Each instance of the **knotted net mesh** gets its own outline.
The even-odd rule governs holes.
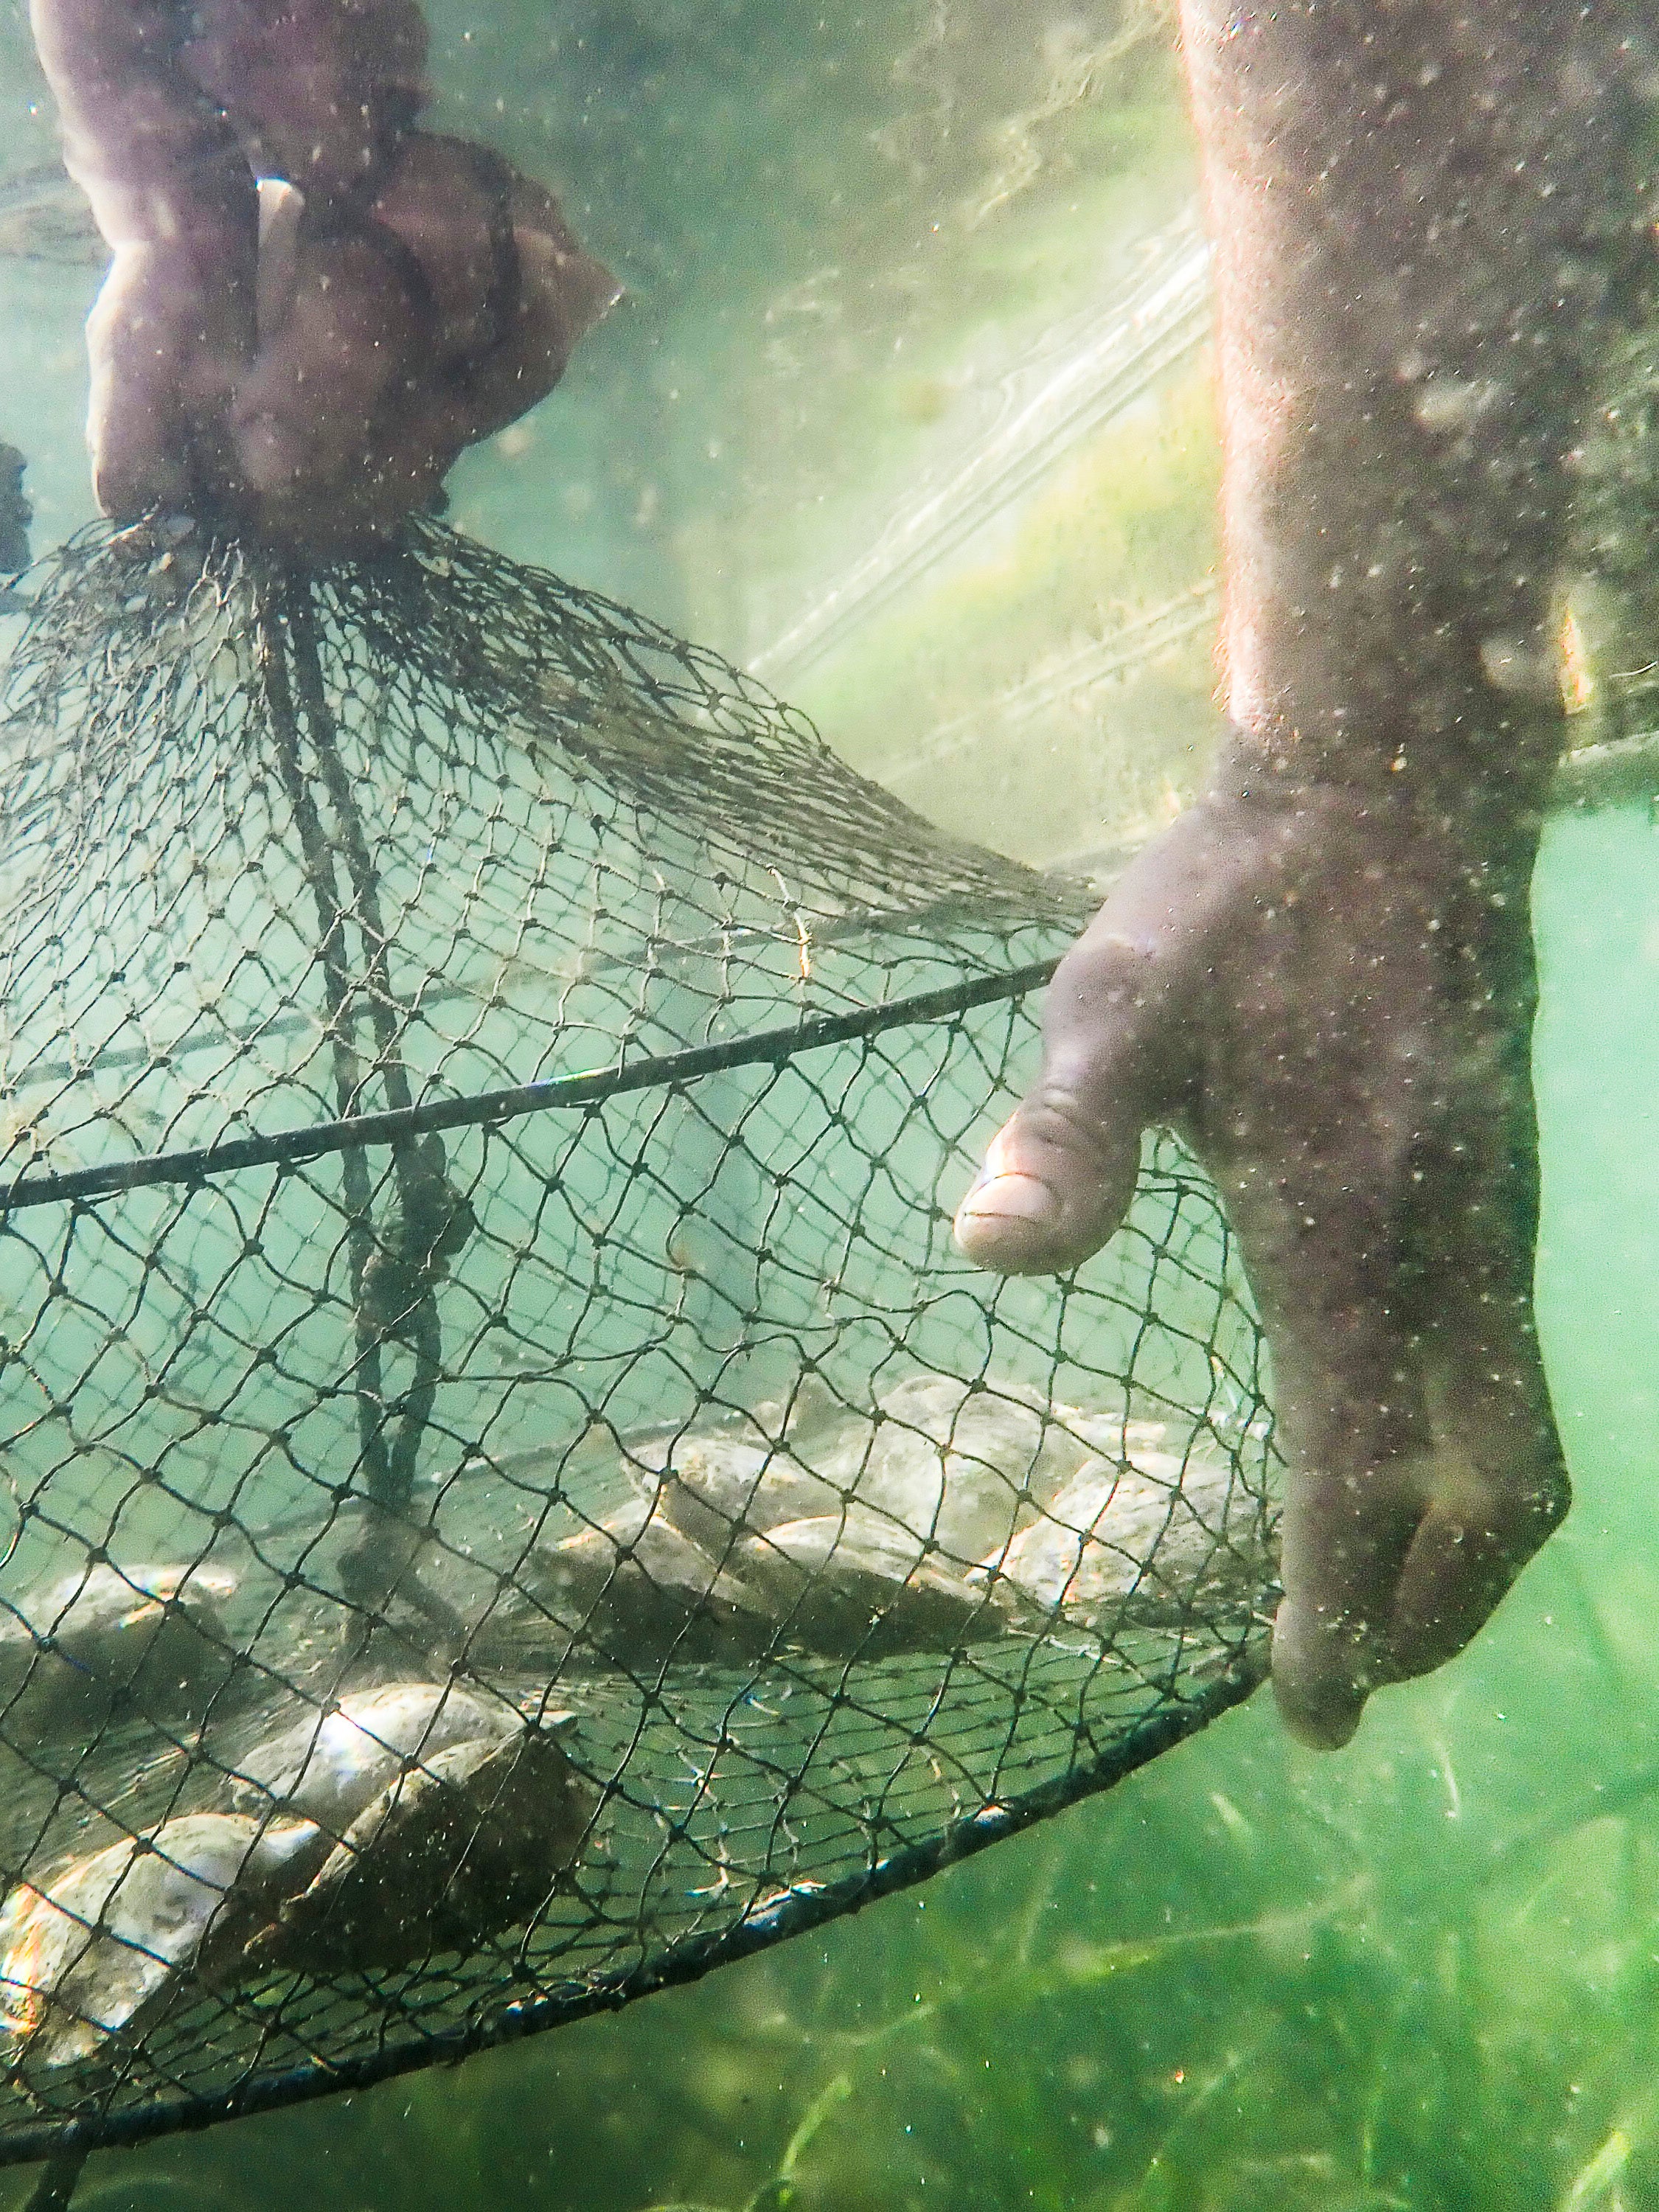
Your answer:
[[[1129,1226],[1073,1278],[1001,1282],[968,1269],[950,1244],[949,1212],[1036,1061],[1033,999],[1088,906],[1085,891],[944,838],[846,768],[763,686],[624,610],[422,522],[386,553],[315,571],[161,526],[88,533],[47,563],[10,659],[0,734],[0,1450],[12,1540],[0,1584],[0,2161],[337,2087],[617,2002],[840,1911],[1126,1772],[1250,1686],[1273,1593],[1272,1456],[1258,1333],[1213,1195],[1170,1139],[1152,1145]]]

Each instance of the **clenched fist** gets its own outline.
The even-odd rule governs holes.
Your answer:
[[[426,96],[424,25],[410,0],[204,0],[192,10],[165,0],[33,0],[36,42],[62,113],[67,165],[88,194],[114,258],[88,331],[94,371],[90,432],[96,493],[106,512],[204,511],[236,526],[326,550],[374,538],[430,501],[459,452],[535,404],[559,379],[576,341],[618,295],[614,282],[572,239],[550,195],[483,148],[415,128]]]

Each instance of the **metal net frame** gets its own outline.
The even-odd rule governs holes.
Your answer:
[[[1274,1466],[1261,1335],[1215,1194],[1170,1138],[1152,1142],[1130,1223],[1102,1258],[1058,1280],[997,1281],[954,1254],[949,1211],[1035,1064],[1035,1000],[1091,895],[941,836],[848,769],[763,685],[629,611],[423,521],[380,555],[313,570],[166,525],[88,532],[43,566],[0,711],[0,1461],[12,1516],[0,1595],[0,2164],[67,2154],[349,2087],[620,2003],[852,1909],[1116,1779],[1248,1693],[1274,1600]]]

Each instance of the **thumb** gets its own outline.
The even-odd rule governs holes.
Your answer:
[[[258,237],[256,289],[256,327],[258,343],[269,344],[289,317],[298,287],[301,228],[306,208],[305,194],[280,178],[262,178],[258,180]]]
[[[1133,1194],[1142,1128],[1172,1118],[1195,1097],[1206,1030],[1236,994],[1239,961],[1248,962],[1255,915],[1264,897],[1278,897],[1307,837],[1303,807],[1268,805],[1217,792],[1200,800],[1132,862],[1091,927],[1057,969],[1045,1004],[1043,1067],[1037,1085],[991,1144],[983,1171],[957,1211],[956,1240],[970,1260],[1004,1273],[1061,1272],[1097,1251],[1120,1224]]]
[[[1133,1197],[1146,1105],[1143,1073],[1146,1004],[1143,967],[1133,947],[1096,925],[1055,974],[1045,1007],[1043,1066],[1038,1081],[988,1147],[983,1169],[957,1208],[954,1236],[962,1251],[978,1265],[1006,1273],[1060,1273],[1098,1250],[1120,1225]]]
[[[1201,969],[1214,917],[1214,828],[1200,807],[1137,860],[1055,974],[1044,1007],[1042,1067],[1037,1083],[989,1146],[984,1168],[957,1209],[954,1230],[958,1246],[975,1263],[1006,1273],[1060,1272],[1099,1249],[1120,1225],[1134,1194],[1142,1128],[1168,1114],[1183,1085],[1190,1028],[1173,1011],[1188,981]]]

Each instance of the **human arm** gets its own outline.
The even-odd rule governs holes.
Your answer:
[[[1073,1264],[1104,1243],[1128,1204],[1143,1126],[1182,1127],[1218,1178],[1268,1332],[1288,1486],[1273,1679],[1287,1722],[1310,1742],[1346,1741],[1371,1686],[1435,1665],[1462,1645],[1565,1508],[1568,1486],[1537,1350],[1530,1298],[1538,1166],[1527,1052],[1535,993],[1527,898],[1546,787],[1563,734],[1553,649],[1576,447],[1600,360],[1646,278],[1648,209],[1638,98],[1653,67],[1641,9],[1413,0],[1364,9],[1184,1],[1183,31],[1217,240],[1227,597],[1224,653],[1234,738],[1204,799],[1133,865],[1050,989],[1039,1085],[998,1138],[957,1218],[963,1249],[987,1265],[1029,1273]]]
[[[163,0],[31,0],[31,21],[38,51],[60,112],[66,167],[88,196],[112,262],[87,327],[93,383],[89,427],[95,495],[107,513],[187,506],[198,483],[225,478],[232,461],[225,415],[235,375],[252,350],[258,211],[252,178],[225,119],[179,70],[174,14]]]

